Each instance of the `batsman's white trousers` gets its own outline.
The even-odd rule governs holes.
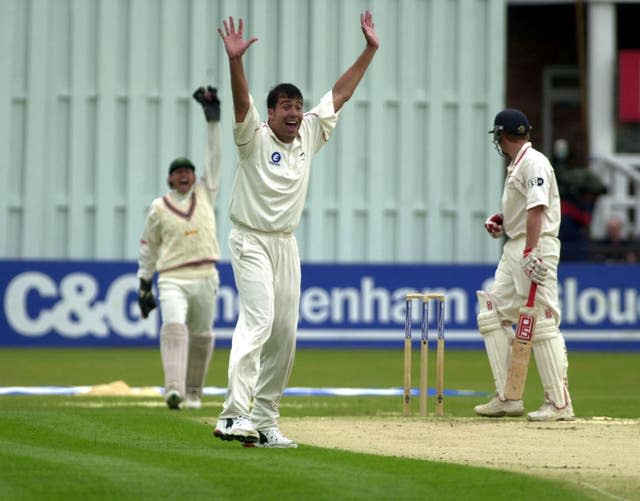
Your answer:
[[[494,283],[488,292],[489,296],[496,306],[501,320],[507,320],[517,324],[520,309],[526,301],[531,281],[524,273],[520,264],[524,251],[525,237],[510,239],[505,243],[502,255],[496,270]],[[550,308],[558,328],[561,321],[561,313],[558,298],[558,289],[557,272],[560,250],[560,243],[557,238],[543,235],[539,240],[538,248],[534,251],[542,260],[544,264],[548,269],[548,274],[543,286],[538,286],[535,301],[536,309],[543,311]]]
[[[216,310],[216,298],[219,286],[219,276],[216,269],[215,274],[211,277],[192,279],[184,279],[159,276],[158,283],[160,305],[163,324],[175,323],[186,325],[190,333],[198,334],[212,329],[213,322]]]
[[[230,256],[236,285],[239,295],[239,317],[233,334],[228,373],[228,389],[220,418],[233,418],[241,415],[249,417],[258,430],[278,426],[279,414],[279,403],[289,379],[295,356],[295,342],[299,311],[301,277],[299,253],[294,234],[264,233],[242,228],[234,227],[229,236]]]

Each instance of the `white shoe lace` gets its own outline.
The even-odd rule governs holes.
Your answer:
[[[275,428],[275,429],[266,430],[266,431],[262,433],[266,436],[269,443],[292,443],[292,441],[283,435],[279,429]]]
[[[240,416],[234,420],[233,426],[238,428],[249,429],[254,429],[254,426],[250,419],[244,416]]]

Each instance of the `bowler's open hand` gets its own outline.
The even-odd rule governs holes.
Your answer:
[[[251,45],[258,40],[255,36],[247,39],[243,39],[243,20],[241,17],[238,22],[238,28],[236,32],[234,18],[230,16],[228,20],[223,20],[223,29],[218,28],[218,32],[223,40],[228,57],[231,58],[242,57],[248,48]]]

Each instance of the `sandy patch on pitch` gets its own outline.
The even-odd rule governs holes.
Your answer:
[[[282,418],[281,425],[283,431],[301,444],[375,454],[425,459],[523,472],[578,483],[609,499],[640,499],[640,420],[599,418],[581,419],[570,422],[546,423],[530,423],[521,419],[443,418],[326,418]]]
[[[113,382],[100,385],[91,386],[82,396],[132,396],[136,397],[143,396],[160,396],[160,393],[156,387],[147,387],[137,388],[131,387],[124,381],[119,380]]]

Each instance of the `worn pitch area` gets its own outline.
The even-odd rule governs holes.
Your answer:
[[[283,418],[281,423],[282,431],[302,444],[367,453],[441,461],[515,471],[581,484],[603,499],[640,499],[640,419],[619,419],[601,418],[579,419],[570,422],[538,423],[527,422],[524,418],[461,418],[373,417],[369,418],[326,417],[322,418]]]

